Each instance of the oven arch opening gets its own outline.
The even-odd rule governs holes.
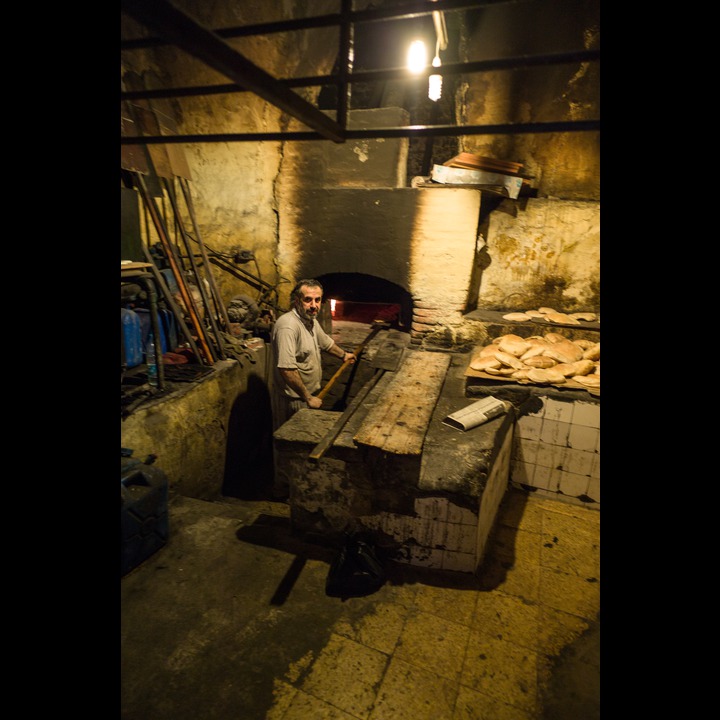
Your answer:
[[[394,283],[370,274],[338,272],[321,275],[316,278],[323,284],[323,303],[330,306],[324,310],[335,320],[364,323],[371,323],[377,319],[389,322],[390,326],[405,332],[410,332],[413,309],[412,296],[408,291]]]

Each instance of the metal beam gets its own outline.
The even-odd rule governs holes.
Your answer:
[[[237,52],[216,34],[198,24],[190,17],[165,0],[121,0],[121,11],[191,55],[198,58],[208,65],[318,132],[322,137],[341,144],[345,139],[344,132],[340,125],[325,114],[293,92],[280,82]]]
[[[346,17],[344,13],[337,13],[241,26],[217,28],[212,31],[221,38],[233,38],[326,27],[338,26],[346,19],[353,23],[403,20],[430,15],[434,12],[448,12],[460,10],[477,10],[490,6],[525,3],[533,0],[427,0],[418,2],[410,2],[387,8],[353,11]],[[122,40],[120,50],[133,50],[159,46],[169,43],[166,39],[159,37]]]
[[[558,64],[567,64],[600,61],[600,50],[581,50],[567,52],[536,55],[528,55],[461,63],[447,63],[438,68],[427,68],[421,73],[413,77],[412,82],[434,73],[446,76],[502,70],[510,70]],[[146,99],[211,95],[240,92],[246,92],[245,88],[232,84],[183,87],[121,92],[121,100]],[[408,72],[406,68],[392,68],[388,69],[352,72],[346,73],[342,81],[350,84],[358,82],[384,82],[398,80],[408,80]],[[342,80],[339,74],[311,76],[276,80],[287,87],[304,87],[337,84]]]
[[[453,125],[414,126],[353,130],[349,129],[345,130],[345,139],[406,138],[420,137],[519,134],[535,134],[561,132],[588,132],[600,130],[600,120],[587,120],[583,121],[569,121],[484,125],[457,126]],[[121,138],[121,145],[134,144],[202,143],[260,141],[295,141],[328,139],[316,132],[287,132],[253,133],[228,133],[222,134],[159,136],[137,136]]]

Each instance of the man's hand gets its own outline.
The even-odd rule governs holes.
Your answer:
[[[355,354],[351,352],[345,352],[343,358],[343,364],[348,362],[352,363],[351,364],[355,362],[356,358]]]
[[[321,408],[323,402],[322,398],[314,396],[309,396],[306,401],[308,407],[313,409],[317,409]]]

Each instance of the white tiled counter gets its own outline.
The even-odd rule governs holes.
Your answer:
[[[534,490],[540,495],[596,509],[600,508],[600,400],[590,399],[586,401],[549,395],[536,395],[541,405],[535,410],[519,416],[516,423],[513,447],[513,456],[510,475],[512,485]]]

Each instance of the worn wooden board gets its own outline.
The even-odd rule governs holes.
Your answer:
[[[442,388],[451,359],[450,354],[419,351],[414,351],[407,354],[379,401],[369,412],[353,439],[356,444],[377,447],[385,452],[403,455],[420,455],[428,425]]]

